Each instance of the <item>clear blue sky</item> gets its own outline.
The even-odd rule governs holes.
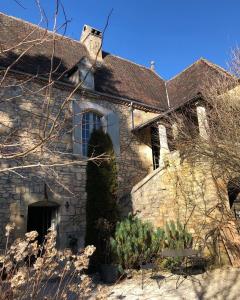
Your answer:
[[[68,19],[71,19],[66,35],[78,40],[84,23],[100,29],[104,27],[108,13],[114,8],[105,37],[104,49],[109,52],[149,67],[151,59],[155,61],[157,72],[163,77],[167,79],[175,75],[199,58],[203,57],[226,68],[231,49],[240,43],[240,0],[62,0]],[[0,8],[1,12],[21,18],[34,23],[39,23],[39,14],[33,0],[16,0],[26,8],[22,8],[13,0],[0,0]],[[53,12],[54,0],[40,0],[50,20]],[[62,14],[59,23],[63,21]]]

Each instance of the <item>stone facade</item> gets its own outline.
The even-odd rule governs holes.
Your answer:
[[[168,130],[165,126],[167,122],[165,116],[185,108],[190,103],[196,107],[199,136],[207,142],[209,135],[208,116],[204,107],[201,91],[210,78],[222,79],[226,77],[232,82],[232,76],[222,69],[204,59],[200,59],[188,68],[170,80],[164,80],[154,72],[153,68],[143,67],[102,50],[102,32],[85,24],[79,42],[17,19],[0,14],[0,18],[3,29],[0,33],[0,42],[4,50],[0,57],[2,70],[7,72],[0,89],[0,140],[1,151],[0,194],[0,248],[4,247],[5,239],[4,228],[7,223],[12,222],[16,223],[14,238],[23,236],[26,231],[42,224],[55,226],[58,232],[58,247],[83,247],[86,224],[86,167],[87,163],[82,146],[84,138],[82,132],[83,114],[89,112],[100,120],[102,129],[108,133],[112,140],[117,162],[118,176],[118,203],[122,216],[134,211],[144,219],[150,220],[155,226],[164,226],[166,221],[180,219],[197,236],[201,236],[213,228],[213,222],[221,221],[221,205],[229,206],[226,189],[221,181],[216,182],[208,162],[203,161],[195,165],[187,161],[182,162],[178,151],[168,143]],[[177,136],[178,129],[175,125],[171,133],[171,140]],[[24,44],[29,45],[29,51],[23,54]],[[39,214],[48,221],[39,220]],[[153,155],[155,167],[159,168],[153,171]],[[159,139],[154,137],[158,130]],[[25,154],[18,157],[17,153]]]
[[[179,151],[174,151],[165,156],[165,166],[158,168],[152,172],[132,189],[131,195],[133,206],[133,211],[137,213],[142,218],[150,221],[157,227],[164,227],[167,221],[179,219],[182,223],[187,225],[188,229],[196,236],[202,238],[220,223],[222,219],[220,207],[225,207],[229,208],[229,202],[226,189],[219,180],[216,181],[211,171],[211,164],[204,161],[194,165],[187,161],[180,163]]]
[[[61,165],[52,167],[42,168],[36,166],[32,168],[20,169],[17,173],[9,172],[1,174],[0,183],[0,213],[1,217],[0,240],[1,247],[4,247],[4,227],[9,222],[16,222],[15,238],[21,236],[27,231],[28,215],[29,207],[39,205],[54,206],[58,209],[54,221],[59,233],[58,240],[59,247],[68,247],[71,238],[77,239],[78,247],[84,246],[86,191],[85,193],[86,173],[86,162],[78,164],[85,159],[79,155],[73,155],[73,131],[68,129],[73,127],[73,112],[72,100],[77,101],[78,105],[86,108],[86,103],[91,103],[91,107],[101,107],[116,113],[119,118],[119,137],[120,153],[117,157],[119,188],[118,192],[120,206],[122,201],[136,183],[143,179],[152,168],[152,155],[149,135],[139,136],[132,133],[133,117],[136,125],[154,117],[156,113],[136,109],[132,109],[130,105],[107,100],[102,97],[95,97],[76,92],[64,110],[59,121],[65,120],[66,124],[61,132],[47,148],[54,151],[50,153],[44,153],[44,147],[27,156],[24,160],[24,165],[41,163],[50,165],[56,163],[61,159]],[[14,129],[19,133],[19,143],[22,148],[35,143],[37,138],[33,135],[42,127],[43,108],[46,82],[39,80],[31,80],[24,83],[26,76],[14,74],[9,75],[5,83],[6,87],[1,89],[1,99],[5,100],[9,99],[9,106],[1,105],[1,133],[7,135]],[[68,96],[71,90],[68,86],[60,85],[52,88],[50,105],[52,116],[56,116],[59,107]],[[1,162],[1,168],[10,167],[23,162],[10,160]],[[55,151],[60,151],[65,154],[58,157]],[[12,86],[7,88],[8,84]]]

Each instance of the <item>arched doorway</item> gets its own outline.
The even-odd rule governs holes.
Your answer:
[[[45,201],[41,201],[36,203],[35,203],[28,206],[27,230],[28,231],[33,231],[33,230],[37,231],[39,235],[38,238],[39,243],[43,243],[45,235],[46,235],[49,228],[52,227],[56,229],[57,231],[58,215],[58,206],[55,202]]]
[[[234,178],[229,182],[227,187],[228,191],[229,202],[230,208],[234,214],[235,218],[238,220],[239,226],[240,224],[240,178]]]

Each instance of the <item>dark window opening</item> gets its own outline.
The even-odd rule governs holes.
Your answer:
[[[158,168],[159,166],[160,150],[159,135],[158,128],[156,127],[151,127],[151,140],[152,152],[153,164],[153,168],[154,170]]]

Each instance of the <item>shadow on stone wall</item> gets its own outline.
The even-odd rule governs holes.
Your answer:
[[[16,223],[17,227],[15,237],[21,236],[26,232],[27,222],[28,205],[46,200],[46,189],[49,200],[59,204],[60,222],[60,230],[62,234],[63,244],[67,245],[67,239],[70,235],[82,240],[78,235],[84,236],[85,224],[85,203],[86,199],[85,186],[85,164],[76,166],[72,166],[19,168],[14,171],[1,173],[0,184],[0,217],[1,221],[0,240],[1,248],[5,241],[4,226],[10,221]],[[46,86],[44,81],[35,80],[35,77],[14,74],[9,72],[0,91],[1,96],[0,109],[1,113],[0,118],[3,124],[0,140],[2,144],[12,144],[16,146],[5,146],[0,149],[4,156],[18,154],[24,152],[29,147],[40,142],[44,128],[49,129],[52,124],[51,117],[57,116],[58,108],[67,96],[68,90],[52,88],[52,93],[54,101],[50,103],[50,117],[45,124],[46,112]],[[120,195],[119,203],[125,215],[133,211],[130,193],[132,186],[143,178],[148,171],[143,159],[138,151],[138,147],[143,141],[131,133],[130,107],[112,104],[120,117],[121,143],[121,157],[118,158]],[[11,159],[2,159],[1,164],[2,168],[17,166],[23,167],[29,164],[39,163],[44,165],[58,162],[62,163],[76,160],[72,156],[72,148],[62,142],[66,135],[70,136],[71,142],[71,113],[69,116],[69,106],[61,115],[61,118],[56,127],[55,136],[37,150],[22,157]],[[21,71],[28,71],[36,75],[48,75],[50,60],[44,56],[40,55],[31,56],[26,54],[11,68]],[[113,91],[115,84],[110,70],[103,67],[96,72],[106,80]],[[54,68],[56,77],[61,72],[65,72],[67,68],[60,59],[54,57]],[[0,57],[0,64],[7,66],[19,57],[14,53],[9,53],[4,58]],[[66,128],[62,128],[61,119],[66,120]],[[70,206],[67,210],[66,205],[67,201]]]

